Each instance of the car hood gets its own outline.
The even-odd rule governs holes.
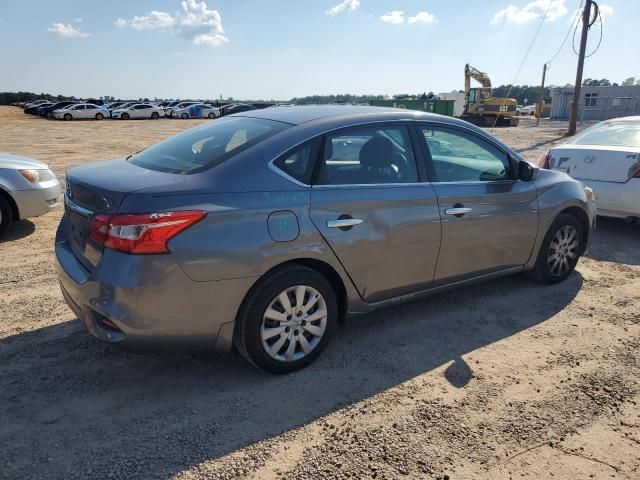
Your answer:
[[[49,168],[47,164],[43,162],[26,157],[15,155],[8,153],[4,152],[0,152],[0,169],[47,169]]]

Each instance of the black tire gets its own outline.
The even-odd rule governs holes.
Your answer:
[[[8,232],[11,226],[13,220],[13,216],[11,208],[9,204],[5,198],[0,194],[0,237],[1,237]]]
[[[584,232],[581,224],[574,215],[566,214],[560,214],[551,225],[543,240],[534,268],[527,273],[530,277],[539,282],[545,284],[556,284],[562,282],[572,274],[584,249]],[[549,258],[552,240],[561,229],[568,226],[574,228],[578,236],[578,245],[575,249],[575,259],[568,259],[568,269],[558,274],[553,273],[549,263]]]
[[[211,111],[208,115],[209,120],[210,119],[214,119],[215,118],[215,114],[212,112]]]
[[[97,113],[95,117],[95,119],[99,121],[99,120],[103,120],[104,119],[104,115],[101,113]]]
[[[130,115],[127,113],[122,113],[121,115],[121,119],[124,120],[128,120],[130,119]]]
[[[186,113],[182,113],[181,116],[182,119],[189,119],[189,115]]]
[[[283,374],[292,372],[305,367],[315,360],[325,347],[333,333],[337,324],[338,310],[337,301],[335,292],[325,277],[316,271],[302,266],[288,266],[272,273],[267,277],[263,279],[247,294],[237,318],[234,340],[234,345],[244,358],[257,367],[273,373]],[[327,311],[327,322],[325,332],[317,345],[305,356],[298,360],[288,362],[275,360],[264,349],[260,335],[260,331],[265,311],[275,297],[288,288],[297,285],[304,285],[316,289],[324,299]]]
[[[64,120],[68,121],[72,119],[73,118],[71,114],[67,113],[63,116]]]
[[[152,112],[151,116],[152,117],[150,118],[155,120],[159,118],[159,116],[158,112]]]

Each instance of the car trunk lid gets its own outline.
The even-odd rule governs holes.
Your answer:
[[[117,212],[125,197],[131,193],[146,189],[162,187],[169,189],[185,177],[178,175],[149,170],[132,164],[125,159],[120,159],[74,168],[68,171],[65,188],[65,213],[67,217],[67,235],[72,251],[88,270],[92,270],[102,257],[103,247],[101,243],[91,238],[91,227],[93,219],[99,214],[113,214]]]
[[[550,150],[549,167],[554,170],[565,172],[575,179],[623,183],[629,180],[640,168],[640,147],[628,147],[585,145],[565,145]]]

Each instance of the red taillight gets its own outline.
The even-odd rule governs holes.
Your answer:
[[[551,151],[547,151],[541,158],[539,162],[539,167],[543,169],[550,169],[550,163]]]
[[[137,214],[97,215],[92,222],[90,233],[90,238],[98,244],[111,249],[132,254],[163,254],[169,252],[167,245],[168,241],[206,216],[206,211],[177,211],[175,212],[163,212],[147,214]]]
[[[640,178],[640,168],[633,176],[632,178]]]

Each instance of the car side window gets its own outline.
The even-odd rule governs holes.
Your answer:
[[[508,155],[489,143],[471,134],[455,129],[432,127],[420,127],[431,156],[433,178],[432,182],[468,182],[505,180],[511,178],[511,169]]]
[[[418,173],[408,130],[405,126],[372,126],[338,133],[325,135],[323,154],[317,171],[315,184],[322,185],[373,184],[393,184],[412,183],[418,181]]]
[[[317,156],[318,149],[321,139],[316,139],[297,148],[274,161],[274,165],[288,175],[302,183],[306,184],[310,184],[311,171],[313,167],[313,161]]]

